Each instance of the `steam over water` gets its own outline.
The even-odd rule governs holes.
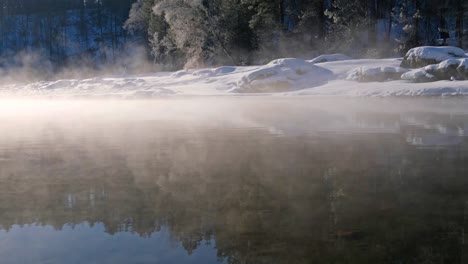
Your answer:
[[[468,223],[468,101],[461,99],[401,99],[251,98],[176,99],[137,101],[3,101],[0,105],[0,263],[317,263],[468,263],[467,231]]]

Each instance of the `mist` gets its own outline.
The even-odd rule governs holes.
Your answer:
[[[27,50],[15,54],[14,59],[4,59],[0,64],[0,85],[36,82],[39,81],[51,81],[63,79],[83,79],[95,77],[135,75],[154,72],[158,70],[157,66],[153,64],[151,60],[148,56],[148,51],[144,46],[135,44],[128,44],[115,54],[115,51],[105,49],[100,52],[103,57],[108,58],[103,61],[96,61],[96,59],[87,55],[69,59],[63,63],[57,63],[49,59],[47,55],[42,51]]]
[[[101,263],[104,264],[133,263],[228,264],[261,263],[280,264],[337,263],[468,263],[466,232],[468,225],[468,154],[468,15],[468,2],[460,0],[439,1],[284,0],[0,0],[0,264]]]
[[[193,98],[175,97],[171,98],[128,100],[116,100],[108,99],[102,100],[30,99],[1,99],[0,110],[0,119],[6,132],[13,129],[6,129],[14,123],[40,123],[44,124],[53,123],[64,123],[72,129],[77,125],[83,125],[95,123],[120,122],[150,122],[154,121],[171,122],[188,126],[192,124],[207,126],[235,126],[270,127],[281,125],[300,127],[304,133],[318,129],[323,129],[328,119],[347,119],[351,120],[360,115],[389,115],[397,117],[402,114],[411,115],[418,115],[424,113],[435,113],[443,115],[467,115],[466,100],[461,98],[457,99],[444,98],[344,98],[322,97],[318,98],[284,97],[271,98],[267,97],[210,97]],[[352,123],[343,122],[342,130]],[[295,120],[292,124],[289,120]]]

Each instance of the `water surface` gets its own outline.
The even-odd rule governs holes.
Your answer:
[[[9,263],[358,263],[468,263],[468,248],[465,234],[468,224],[468,101],[460,99],[379,99],[213,98],[139,101],[4,101],[0,108],[0,263]]]

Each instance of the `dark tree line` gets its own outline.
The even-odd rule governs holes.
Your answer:
[[[319,52],[352,52],[361,56],[386,56],[404,52],[412,47],[420,45],[466,45],[467,2],[462,0],[437,0],[433,1],[419,0],[234,0],[207,0],[195,1],[173,0],[139,0],[133,5],[126,28],[132,32],[138,32],[148,40],[155,62],[170,68],[191,67],[221,64],[248,64],[261,62],[279,56],[298,56],[311,51]],[[445,40],[440,38],[443,31],[448,33]]]
[[[116,51],[125,43],[128,33],[121,27],[127,18],[133,0],[1,0],[0,5],[0,53],[2,57],[2,64],[11,63],[13,57],[19,53],[32,51],[37,52],[51,61],[60,64],[87,57],[94,62],[114,60]]]
[[[378,57],[402,54],[411,47],[423,45],[454,45],[467,48],[468,2],[463,0],[270,0],[1,0],[0,5],[0,65],[4,64],[21,51],[38,51],[53,63],[62,64],[86,57],[91,64],[111,62],[121,55],[123,47],[129,42],[133,43],[138,39],[147,47],[155,63],[166,69],[178,69],[184,67],[198,67],[227,64],[246,65],[265,62],[276,57],[311,57],[321,53],[342,52],[358,57]]]

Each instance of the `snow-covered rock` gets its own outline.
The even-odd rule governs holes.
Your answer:
[[[303,89],[321,85],[332,79],[333,73],[326,69],[314,65],[311,62],[300,59],[287,58],[275,60],[260,68],[244,75],[238,83],[233,92],[246,93],[260,93],[283,92]]]
[[[321,63],[318,66],[325,68],[333,72],[335,76],[335,79],[340,79],[342,80],[347,78],[354,70],[362,68],[366,68],[389,67],[399,67],[400,63],[401,63],[401,59],[390,58],[392,59],[356,59],[352,60],[340,61]]]
[[[222,67],[211,69],[207,69],[197,70],[192,73],[192,75],[197,76],[208,77],[221,75],[231,73],[235,71],[236,69],[236,67],[226,66],[222,66]]]
[[[437,78],[432,74],[426,70],[426,67],[424,68],[413,70],[404,74],[401,76],[402,80],[404,80],[421,83],[422,82],[430,82],[437,81]]]
[[[181,71],[177,71],[171,74],[171,77],[175,78],[179,78],[187,75],[191,73],[185,70],[179,70]]]
[[[464,58],[462,59],[452,59],[446,60],[438,64],[429,65],[422,68],[411,71],[403,75],[402,79],[411,81],[416,82],[425,82],[443,80],[468,80],[468,58]]]
[[[330,62],[337,61],[352,60],[352,58],[346,55],[342,54],[323,54],[325,55],[321,55],[309,61],[309,62],[313,63],[317,63]]]
[[[223,67],[219,67],[213,70],[214,74],[217,75],[221,75],[231,73],[235,71],[236,69],[236,67],[228,66],[221,66]]]
[[[381,82],[395,80],[400,80],[402,75],[410,70],[400,67],[361,67],[354,70],[349,73],[346,79],[351,80],[362,82]]]
[[[205,77],[209,77],[215,75],[213,69],[200,69],[202,70],[197,70],[192,73],[192,75],[197,76]]]
[[[468,80],[468,57],[463,59],[453,59],[444,61],[437,65],[431,65],[430,68],[435,76],[440,80]]]
[[[407,53],[404,58],[400,66],[407,68],[418,68],[433,64],[437,64],[443,61],[451,59],[463,58],[467,56],[465,56],[465,51],[459,48],[448,46],[442,47],[426,46],[410,49]]]

